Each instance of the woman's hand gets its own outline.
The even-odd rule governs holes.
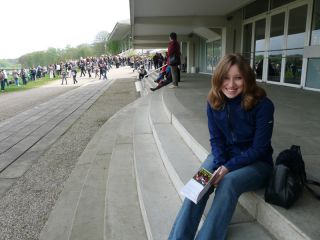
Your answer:
[[[226,167],[222,166],[220,166],[214,173],[215,177],[214,175],[213,183],[212,184],[216,187],[223,178],[229,171]]]

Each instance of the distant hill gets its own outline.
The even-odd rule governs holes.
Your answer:
[[[3,69],[11,69],[20,68],[20,64],[18,63],[18,59],[0,59],[0,68]]]

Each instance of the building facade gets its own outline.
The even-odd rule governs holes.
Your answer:
[[[178,0],[174,2],[167,0],[163,0],[159,6],[156,1],[140,0],[130,0],[130,23],[131,27],[127,35],[128,47],[139,48],[166,48],[168,43],[168,36],[170,32],[176,32],[181,45],[182,53],[182,61],[187,67],[188,73],[195,69],[199,72],[211,74],[214,70],[220,58],[227,53],[241,53],[246,57],[256,72],[258,81],[294,87],[320,91],[320,0],[258,0],[254,1],[246,0],[242,1],[228,0],[203,0],[203,5],[195,6],[193,1]],[[193,6],[189,6],[187,2],[192,2]],[[170,6],[169,10],[166,6]]]

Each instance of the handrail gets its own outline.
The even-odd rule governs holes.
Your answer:
[[[144,78],[147,77],[160,69],[168,65],[166,64],[158,68],[151,72],[150,72],[144,76]]]

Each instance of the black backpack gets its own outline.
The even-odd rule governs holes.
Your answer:
[[[320,187],[320,183],[312,180],[308,180],[306,176],[305,165],[301,153],[300,146],[292,145],[290,149],[286,149],[279,154],[276,160],[275,167],[272,175],[269,181],[265,191],[265,201],[269,203],[281,206],[287,209],[291,207],[302,194],[304,186],[318,199],[320,200],[320,196],[314,190],[307,185],[312,184]]]

